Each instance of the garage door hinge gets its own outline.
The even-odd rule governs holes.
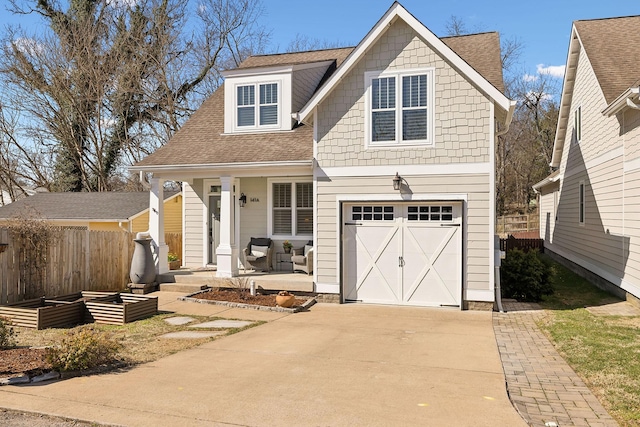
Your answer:
[[[345,225],[362,225],[362,223],[345,223]]]
[[[454,226],[458,227],[462,224],[455,223],[447,224],[441,223],[440,226],[445,227],[449,227]]]

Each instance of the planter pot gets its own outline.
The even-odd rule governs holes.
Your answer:
[[[130,276],[131,283],[138,284],[150,284],[155,281],[156,273],[155,265],[150,247],[152,240],[150,239],[134,239],[135,245],[134,252],[131,265]]]
[[[288,254],[291,253],[291,249],[293,248],[290,247],[284,247],[283,250],[284,248],[284,252]]]
[[[291,294],[283,295],[277,295],[276,298],[276,304],[281,307],[285,308],[289,308],[292,307],[295,301],[295,296]]]
[[[181,261],[180,260],[176,260],[174,261],[169,261],[169,269],[171,270],[175,270],[179,269],[181,265]]]

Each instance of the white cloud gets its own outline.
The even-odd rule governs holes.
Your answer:
[[[544,66],[544,64],[537,64],[537,71],[539,75],[547,75],[558,78],[563,78],[565,71],[565,65],[555,66]]]
[[[539,79],[539,76],[527,74],[524,74],[522,78],[524,82],[533,82]]]
[[[40,54],[44,52],[44,48],[42,44],[33,39],[29,38],[20,37],[15,39],[14,43],[18,50],[22,52],[23,54],[33,56]]]

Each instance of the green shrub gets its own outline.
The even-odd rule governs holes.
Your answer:
[[[509,252],[503,261],[500,269],[501,289],[503,298],[514,298],[520,301],[525,301],[536,302],[541,300],[543,296],[553,294],[553,288],[550,281],[552,273],[551,266],[542,261],[537,251],[532,251],[524,252],[518,249],[514,249]]]
[[[14,337],[15,334],[13,328],[9,324],[4,318],[0,317],[0,349],[5,348],[11,347],[15,344]]]
[[[85,328],[83,329],[69,332],[59,345],[48,350],[47,359],[56,370],[65,371],[70,371],[90,369],[115,361],[121,346],[118,342],[114,341],[108,333],[92,328]]]

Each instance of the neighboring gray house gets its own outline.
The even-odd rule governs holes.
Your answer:
[[[576,21],[572,28],[557,130],[551,166],[556,169],[548,178],[533,186],[540,194],[540,232],[545,241],[545,252],[555,255],[603,286],[623,297],[629,294],[640,297],[640,65],[638,49],[640,45],[640,16]]]
[[[25,216],[45,219],[53,225],[64,227],[85,227],[89,230],[98,231],[118,231],[139,232],[148,230],[149,218],[149,192],[45,192],[26,197],[4,206],[0,206],[0,226],[10,220]],[[164,193],[166,219],[165,232],[182,233],[182,225],[181,194],[175,191]]]
[[[494,301],[495,143],[497,132],[508,129],[515,104],[504,96],[498,33],[439,38],[396,2],[356,47],[250,57],[237,68],[224,73],[225,82],[166,145],[131,168],[152,174],[152,194],[156,194],[150,228],[161,254],[166,249],[162,240],[163,212],[160,205],[163,181],[175,180],[184,182],[183,266],[196,268],[215,264],[219,278],[238,276],[242,251],[253,236],[273,238],[278,252],[284,240],[294,241],[294,248],[311,243],[314,248],[313,282],[315,292],[340,295],[342,301],[433,306],[492,306]]]

